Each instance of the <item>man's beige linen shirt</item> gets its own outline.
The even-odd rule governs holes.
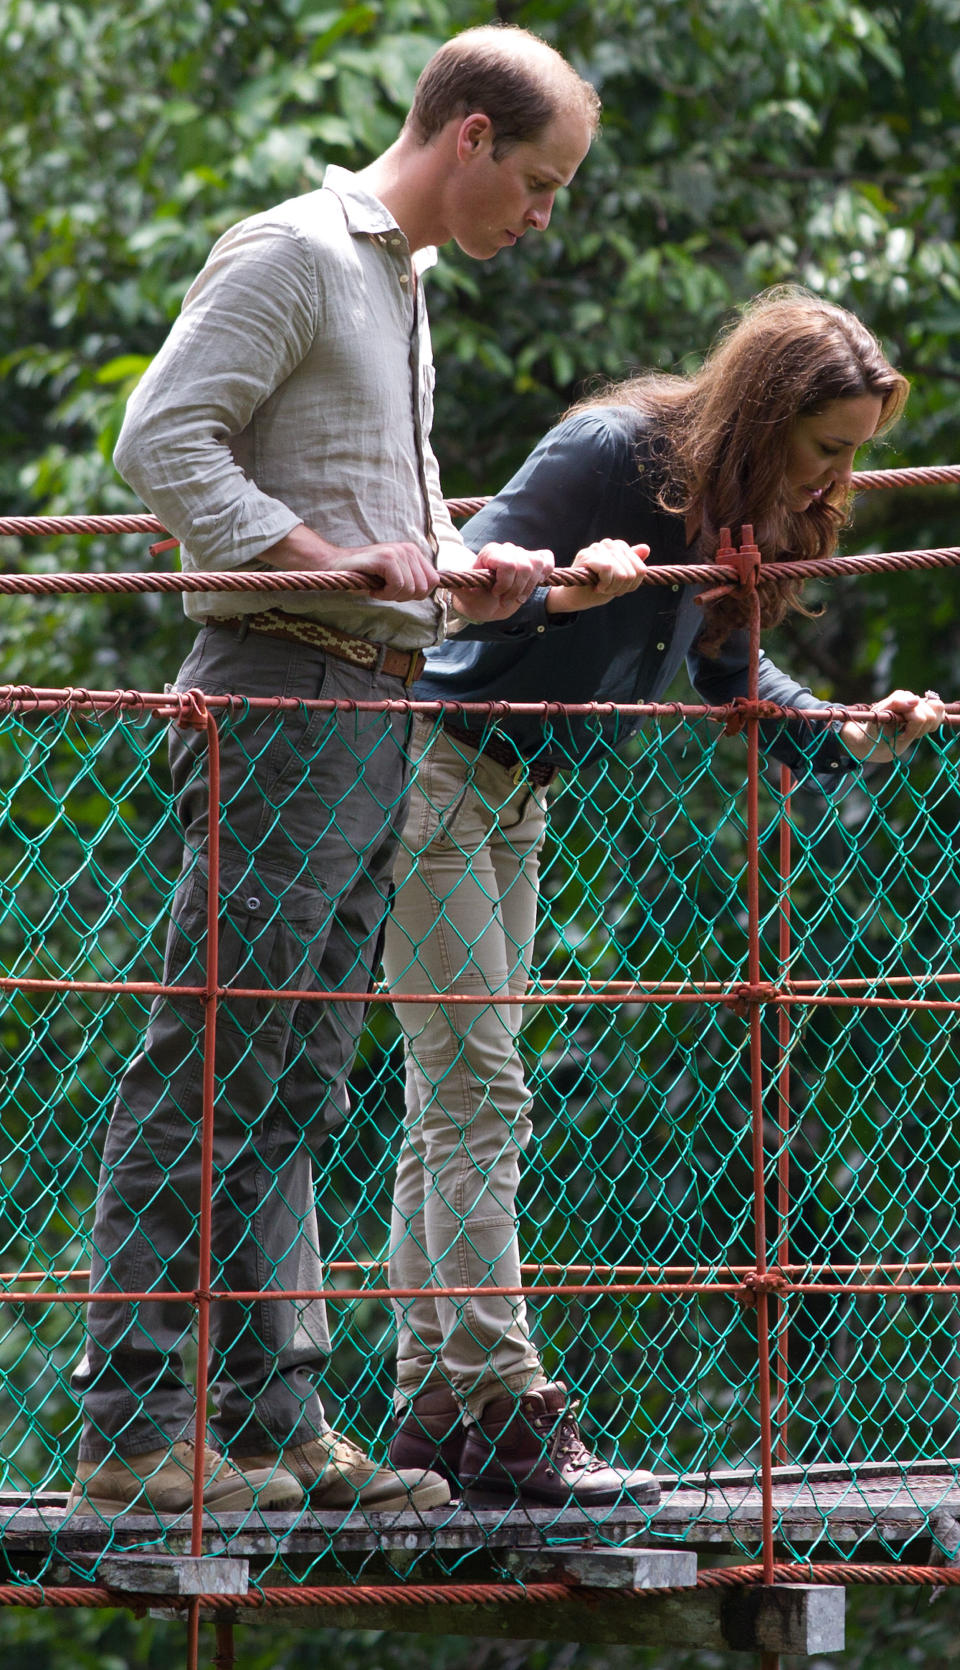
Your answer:
[[[114,458],[119,471],[180,543],[183,570],[270,569],[258,556],[302,522],[335,545],[354,547],[395,540],[415,543],[441,566],[463,566],[464,545],[443,504],[439,473],[429,440],[433,411],[433,355],[419,273],[437,259],[432,248],[412,259],[405,239],[384,204],[358,187],[352,173],[331,166],[321,188],[240,223],[221,237],[186,296],[181,314],[130,401]],[[274,607],[320,618],[341,630],[406,649],[436,643],[444,634],[444,605],[439,599],[385,604],[353,592],[185,593],[185,612],[198,621]]]

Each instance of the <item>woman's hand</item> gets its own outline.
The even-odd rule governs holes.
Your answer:
[[[848,720],[840,727],[839,738],[850,754],[859,760],[875,763],[889,763],[892,759],[905,753],[922,736],[938,728],[944,722],[945,706],[937,691],[926,691],[923,697],[904,690],[896,690],[871,706],[874,714],[894,719],[896,724]]]
[[[472,589],[452,592],[454,607],[465,618],[479,623],[509,618],[545,581],[554,568],[554,555],[548,550],[531,551],[509,543],[487,543],[476,557],[469,553],[470,560],[462,570],[493,575],[493,585],[488,589]],[[444,572],[456,572],[448,568]]]
[[[574,612],[602,605],[636,588],[642,578],[645,560],[649,555],[649,545],[632,547],[623,541],[606,538],[591,544],[577,553],[571,568],[594,575],[594,583],[569,587],[550,587],[545,606],[549,613]]]

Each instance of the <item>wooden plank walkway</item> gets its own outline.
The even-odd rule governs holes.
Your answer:
[[[489,1638],[566,1641],[806,1655],[843,1651],[846,1591],[836,1584],[775,1583],[769,1587],[688,1586],[712,1563],[757,1563],[762,1547],[763,1500],[755,1474],[737,1471],[661,1479],[664,1495],[657,1509],[475,1511],[456,1503],[421,1514],[232,1514],[205,1521],[202,1553],[213,1559],[209,1569],[190,1557],[190,1516],[125,1515],[107,1524],[89,1516],[66,1515],[65,1494],[0,1494],[0,1582],[64,1589],[98,1585],[113,1593],[143,1594],[158,1617],[182,1618],[182,1603],[161,1596],[207,1593],[238,1595],[233,1621],[257,1629],[276,1628],[277,1609],[243,1603],[248,1589],[300,1591],[304,1603],[284,1607],[284,1626],[303,1629],[366,1629]],[[777,1558],[825,1563],[927,1565],[936,1559],[932,1525],[949,1556],[954,1539],[960,1545],[960,1486],[957,1465],[952,1462],[776,1469],[773,1496]],[[621,1550],[602,1557],[623,1567],[618,1587],[590,1588],[595,1579],[581,1573],[585,1549]],[[446,1591],[442,1605],[410,1606],[390,1598],[425,1584]],[[539,1599],[536,1585],[573,1581],[567,1596]],[[499,1599],[481,1598],[484,1584],[517,1587]],[[646,1593],[637,1601],[635,1569],[647,1564]],[[308,1591],[325,1589],[328,1600],[317,1606]],[[200,1617],[219,1617],[207,1605]]]
[[[762,1498],[755,1475],[741,1471],[664,1480],[662,1501],[654,1512],[625,1505],[587,1513],[573,1509],[472,1510],[457,1502],[423,1513],[352,1514],[308,1512],[223,1515],[205,1522],[203,1552],[250,1559],[251,1570],[278,1561],[290,1572],[360,1571],[368,1575],[378,1568],[399,1574],[432,1565],[448,1573],[478,1576],[477,1565],[500,1566],[508,1551],[562,1543],[608,1546],[689,1548],[749,1560],[758,1558],[762,1532]],[[806,1557],[827,1561],[846,1557],[894,1559],[908,1544],[930,1538],[931,1515],[944,1513],[960,1521],[960,1484],[952,1463],[921,1463],[895,1471],[876,1463],[853,1470],[841,1466],[775,1470],[773,1499],[776,1542],[789,1558]],[[0,1494],[0,1548],[11,1570],[28,1572],[101,1550],[160,1548],[179,1555],[190,1548],[190,1515],[160,1520],[150,1515],[125,1515],[107,1524],[91,1516],[66,1515],[63,1493]]]

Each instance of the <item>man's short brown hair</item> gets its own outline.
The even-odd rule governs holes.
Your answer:
[[[595,89],[578,75],[563,57],[538,36],[513,25],[486,25],[461,32],[436,52],[420,75],[406,125],[423,145],[430,142],[450,120],[476,112],[488,115],[493,127],[495,160],[518,144],[536,139],[558,114],[579,108],[593,134],[599,125],[600,101]]]

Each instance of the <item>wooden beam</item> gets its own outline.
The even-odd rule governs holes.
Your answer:
[[[616,1590],[641,1590],[672,1587],[695,1587],[697,1579],[697,1556],[694,1552],[656,1549],[586,1549],[572,1545],[508,1553],[505,1562],[508,1569],[524,1580],[563,1582]]]
[[[202,1594],[244,1596],[249,1590],[249,1562],[245,1559],[120,1551],[76,1558],[75,1563],[89,1566],[95,1573],[96,1583],[122,1593],[184,1596]]]
[[[551,1603],[396,1606],[387,1605],[292,1608],[282,1616],[285,1628],[372,1630],[522,1640],[570,1641],[594,1645],[626,1644],[672,1648],[707,1648],[721,1651],[780,1652],[800,1655],[843,1651],[846,1590],[840,1587],[777,1584],[736,1589],[693,1589],[678,1594],[627,1597],[612,1591]],[[241,1605],[236,1612],[236,1623],[276,1629],[277,1612],[245,1610]]]

